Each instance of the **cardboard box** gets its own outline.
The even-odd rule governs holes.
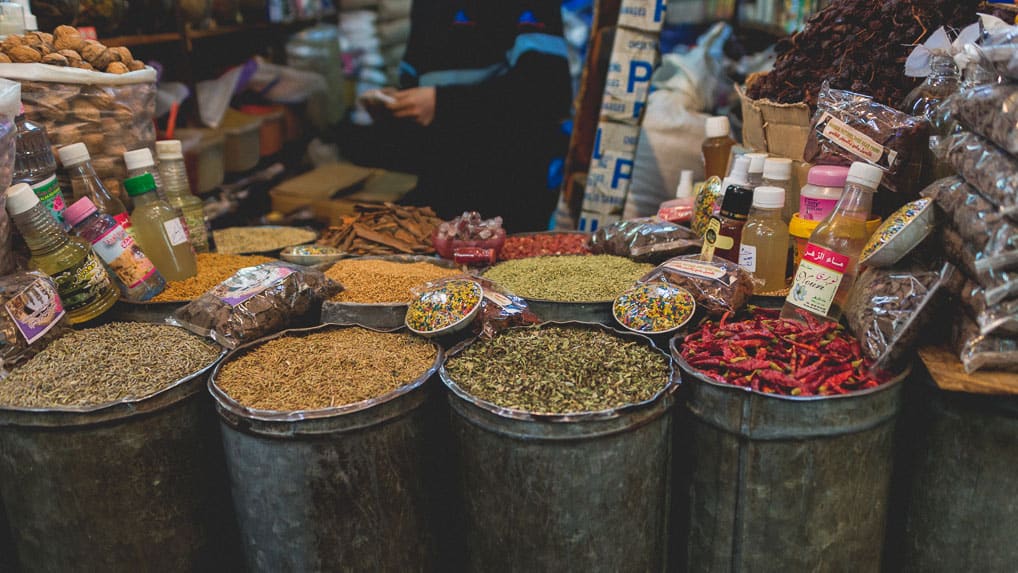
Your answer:
[[[587,212],[585,211],[581,213],[578,228],[579,231],[589,232],[593,233],[599,229],[610,225],[621,220],[621,216],[615,215]]]
[[[342,196],[344,202],[352,205],[360,202],[373,203],[396,202],[416,186],[417,176],[376,169],[369,169],[345,163],[324,165],[309,172],[281,183],[269,192],[273,210],[285,214],[289,214],[306,207],[322,203],[326,204],[338,196]],[[327,215],[318,218],[329,218],[334,209],[326,209]]]
[[[743,87],[736,84],[736,90],[741,100],[743,120],[743,141],[744,145],[758,151],[799,161],[804,161],[804,152],[811,125],[811,114],[809,106],[805,103],[789,104],[780,104],[765,100],[753,100],[747,96]],[[761,76],[754,74],[747,79],[747,86]]]
[[[587,176],[582,210],[595,213],[621,215],[631,182],[636,150],[640,129],[636,126],[606,122],[601,122],[597,131],[590,170]]]
[[[657,33],[661,31],[666,18],[667,0],[623,0],[621,4],[618,21],[618,25],[623,27]]]
[[[614,40],[601,107],[601,119],[639,125],[649,95],[650,81],[658,59],[658,34],[617,27]]]

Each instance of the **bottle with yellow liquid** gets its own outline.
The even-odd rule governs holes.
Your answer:
[[[131,216],[133,224],[135,240],[166,280],[173,281],[183,280],[195,275],[197,271],[195,253],[189,240],[185,225],[177,211],[166,202],[161,200],[155,192],[156,186],[152,174],[145,174],[125,180],[124,185],[135,206]]]
[[[159,171],[166,200],[171,206],[180,210],[184,217],[192,246],[196,252],[206,252],[210,250],[203,202],[192,194],[190,188],[183,156],[181,142],[177,140],[156,141],[156,150],[159,160]]]
[[[92,250],[91,245],[82,238],[69,236],[28,184],[19,183],[6,190],[6,208],[30,250],[29,267],[47,274],[54,280],[64,309],[71,324],[79,324],[94,319],[109,310],[117,301],[118,293],[102,262]]]

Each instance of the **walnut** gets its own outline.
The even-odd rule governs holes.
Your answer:
[[[10,51],[19,46],[23,45],[24,43],[21,36],[15,35],[10,35],[0,44],[0,48],[2,48],[4,52],[10,53]]]
[[[71,64],[72,67],[80,69],[89,70],[89,71],[94,70],[93,66],[87,62],[82,60],[83,61],[72,61]]]
[[[42,32],[38,32],[39,35],[42,39],[43,43],[52,46],[55,38],[53,34]]]
[[[116,52],[120,55],[119,61],[126,64],[134,60],[134,58],[129,48],[125,47],[116,47],[110,48]]]
[[[11,59],[5,54],[4,53],[0,53],[0,63],[12,63]]]
[[[58,53],[50,53],[52,54],[45,55],[42,59],[42,63],[65,67],[69,65],[68,59],[64,56]]]
[[[119,74],[123,74],[128,72],[129,68],[124,63],[120,62],[111,62],[107,67],[105,71],[108,73]]]
[[[79,50],[84,60],[85,60],[91,63],[101,55],[106,49],[101,43],[93,40],[85,40],[83,47]]]
[[[30,63],[41,62],[42,56],[39,51],[25,45],[21,45],[7,52],[12,61],[16,63]]]
[[[77,29],[71,26],[67,25],[60,25],[55,28],[53,35],[58,38],[62,36],[80,35]]]
[[[92,102],[86,99],[80,98],[73,99],[72,110],[73,116],[80,121],[99,123],[101,116],[100,109]]]
[[[46,56],[54,52],[53,47],[50,45],[45,44],[41,44],[38,46],[33,47],[40,52],[41,56],[45,57]]]
[[[71,49],[60,49],[57,53],[65,57],[70,63],[77,62],[82,62],[82,57],[79,52]]]
[[[33,47],[37,47],[43,44],[43,39],[38,32],[28,32],[23,36],[23,40],[24,44]]]
[[[61,35],[57,35],[53,43],[54,47],[58,50],[69,50],[80,51],[84,49],[85,45],[85,40],[75,31],[73,35],[69,34]]]
[[[82,97],[95,104],[99,109],[104,110],[110,109],[117,103],[117,99],[108,91],[101,87],[95,86],[83,86],[79,92]]]
[[[81,136],[81,140],[89,150],[91,155],[96,156],[103,146],[105,137],[103,133],[89,133]]]
[[[97,70],[106,70],[110,64],[115,62],[119,55],[108,48],[93,59],[86,58]]]
[[[133,60],[127,64],[130,71],[139,71],[145,69],[145,63],[139,60]]]

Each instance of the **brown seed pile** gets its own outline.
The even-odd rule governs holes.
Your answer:
[[[96,328],[74,331],[54,342],[40,353],[0,381],[0,402],[3,406],[21,408],[49,408],[94,406],[149,396],[211,364],[220,353],[220,348],[182,329],[166,325],[141,323],[110,323]]]
[[[427,341],[402,333],[381,333],[357,327],[317,332],[303,336],[285,336],[264,343],[243,356],[224,365],[215,380],[217,386],[243,406],[257,410],[278,411],[315,410],[342,406],[382,396],[414,381],[431,367],[436,357],[436,349]]]
[[[212,231],[217,253],[229,254],[260,253],[278,250],[287,247],[311,242],[317,238],[317,233],[311,230],[294,227],[268,226],[259,227],[235,227]]]
[[[344,290],[332,298],[332,301],[360,303],[409,303],[413,298],[411,289],[435,280],[459,274],[457,270],[444,268],[428,262],[403,263],[391,261],[368,259],[349,259],[338,262],[326,272],[326,275],[344,286]]]
[[[153,302],[182,302],[194,300],[231,276],[241,269],[273,261],[275,259],[259,256],[230,255],[215,253],[197,253],[197,274],[182,281],[168,281],[165,290],[150,301]]]

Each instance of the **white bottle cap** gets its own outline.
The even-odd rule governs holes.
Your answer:
[[[728,117],[724,116],[715,116],[707,118],[705,130],[707,138],[711,138],[724,137],[730,135],[730,123]]]
[[[730,174],[724,184],[724,190],[730,185],[744,185],[748,184],[748,174],[751,161],[750,158],[744,155],[740,155],[735,158],[733,162],[733,166]]]
[[[872,165],[860,162],[856,162],[851,165],[848,176],[846,180],[846,184],[857,184],[874,190],[878,188],[883,176],[883,171]]]
[[[779,187],[765,186],[755,188],[753,196],[752,206],[764,208],[783,208],[785,201],[785,190]]]
[[[765,162],[768,156],[766,153],[750,153],[745,155],[750,161],[748,173],[763,173]]]
[[[155,164],[150,148],[141,148],[135,150],[124,152],[123,156],[126,166],[129,171],[149,167],[153,167]]]
[[[682,170],[680,177],[680,182],[678,185],[676,192],[676,198],[690,198],[693,194],[693,170]]]
[[[792,160],[784,158],[773,158],[769,157],[765,159],[763,174],[765,179],[779,181],[791,180],[792,170]]]
[[[58,154],[61,162],[65,168],[68,168],[90,160],[90,155],[88,150],[84,143],[79,142],[58,149]]]
[[[23,213],[29,210],[39,203],[39,200],[31,186],[25,183],[18,183],[6,189],[6,208],[9,214],[13,216]]]
[[[182,146],[180,140],[165,140],[161,141],[157,141],[155,145],[158,157],[162,160],[171,160],[183,158],[182,151]]]

